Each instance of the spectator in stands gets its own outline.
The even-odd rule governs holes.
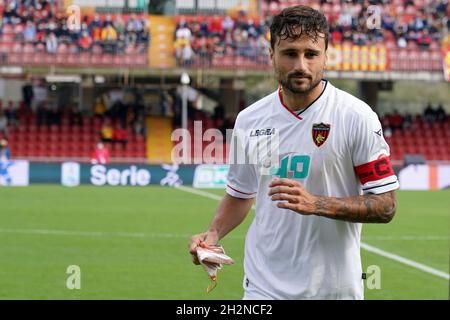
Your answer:
[[[139,115],[134,122],[133,127],[134,133],[137,135],[141,135],[146,136],[146,133],[145,120],[143,115]]]
[[[423,116],[426,122],[427,121],[429,123],[433,123],[436,121],[436,117],[435,112],[431,104],[432,103],[428,103],[426,108],[424,110]]]
[[[175,33],[175,40],[184,39],[188,42],[189,42],[189,44],[192,39],[192,33],[190,29],[188,27],[184,19],[182,18],[180,21],[179,25],[176,30]]]
[[[116,52],[117,42],[118,38],[117,33],[114,28],[111,24],[107,24],[102,30],[101,37],[104,52],[109,53],[114,53]]]
[[[403,115],[403,120],[402,129],[405,130],[409,130],[411,128],[413,121],[413,119],[411,113],[408,112]]]
[[[104,164],[109,164],[110,160],[109,150],[105,147],[103,143],[99,142],[98,144],[97,142],[96,148],[92,155],[91,159],[91,163],[94,164],[101,164],[106,165]]]
[[[34,93],[33,86],[30,81],[30,77],[28,75],[27,77],[27,82],[23,85],[22,90],[22,99],[24,103],[24,106],[27,112],[31,111],[32,104],[34,96]]]
[[[446,113],[441,103],[440,105],[439,103],[438,107],[435,112],[436,120],[440,122],[445,122],[447,117]]]
[[[0,162],[4,162],[10,160],[11,156],[10,150],[8,146],[8,142],[6,139],[2,138],[1,140],[0,138]]]
[[[36,28],[35,24],[31,21],[27,21],[26,26],[23,32],[23,37],[25,42],[34,43],[35,43],[36,39]]]
[[[3,110],[1,108],[0,110],[0,134],[3,134],[4,136],[8,136],[8,120]]]
[[[88,32],[87,31],[83,31],[79,40],[78,43],[79,48],[80,52],[91,52],[93,41]]]
[[[95,116],[103,119],[104,116],[106,111],[106,107],[102,97],[98,97],[97,96],[96,101],[94,108],[94,114]]]
[[[94,14],[94,16],[92,20],[89,24],[88,26],[88,30],[92,38],[96,43],[100,43],[103,24],[101,21],[100,16],[99,14]]]
[[[13,125],[16,127],[20,126],[19,125],[18,106],[19,108],[18,103],[14,103],[13,101],[9,101],[7,106],[5,110],[5,115],[8,121],[8,125]],[[1,108],[1,102],[0,104],[0,110]]]
[[[10,185],[12,181],[12,179],[8,171],[8,167],[9,168],[11,164],[10,160],[11,156],[10,150],[8,147],[8,141],[5,139],[0,139],[0,184],[5,183],[6,185]]]
[[[212,36],[220,36],[222,35],[224,30],[223,27],[222,21],[220,19],[218,15],[214,15],[212,20],[209,26],[209,34]]]
[[[417,39],[417,43],[421,49],[428,49],[430,46],[432,42],[432,38],[429,34],[429,33],[428,29],[425,29],[420,32],[418,37]]]
[[[58,40],[55,34],[52,31],[46,38],[46,48],[47,52],[52,54],[56,53],[58,46]]]
[[[103,125],[102,125],[100,134],[101,136],[101,140],[104,142],[113,142],[113,129],[111,125],[109,118],[105,119]]]
[[[176,56],[177,60],[181,66],[188,67],[192,65],[194,56],[194,52],[189,42],[184,39],[181,39],[181,40],[177,45],[175,49],[176,51]]]
[[[159,102],[161,111],[161,115],[165,116],[163,117],[172,116],[173,114],[173,102],[172,98],[168,93],[166,90],[163,90],[160,95],[160,99]]]
[[[223,19],[222,24],[222,28],[223,32],[227,33],[232,31],[234,27],[234,20],[228,15]]]
[[[393,113],[390,117],[389,124],[390,122],[390,126],[393,131],[396,130],[401,130],[403,127],[403,118],[400,114],[395,108],[393,112]]]
[[[121,125],[117,124],[115,129],[113,131],[113,142],[116,143],[120,143],[125,148],[126,145],[128,140],[127,134],[127,130],[122,127]]]

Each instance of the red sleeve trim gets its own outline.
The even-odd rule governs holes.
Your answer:
[[[378,159],[368,163],[360,165],[355,167],[355,171],[362,184],[366,184],[366,183],[380,180],[388,177],[394,175],[394,171],[393,171],[389,157],[383,155]]]
[[[228,184],[227,183],[227,187],[228,187],[234,191],[245,195],[252,195],[256,193],[246,193],[238,190],[232,187]]]

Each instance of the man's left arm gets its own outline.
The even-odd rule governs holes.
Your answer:
[[[313,195],[307,191],[305,187],[297,181],[289,179],[274,179],[269,186],[269,195],[273,201],[278,201],[277,206],[280,208],[289,209],[303,215],[315,215],[345,221],[363,223],[387,223],[391,221],[394,216],[396,209],[396,198],[395,191],[390,191],[379,194],[370,194],[340,198],[335,197],[317,196]]]

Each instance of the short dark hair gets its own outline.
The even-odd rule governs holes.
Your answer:
[[[303,35],[310,37],[317,41],[320,36],[319,34],[324,34],[325,46],[326,50],[328,47],[328,38],[329,30],[326,18],[321,12],[307,6],[299,5],[286,8],[274,17],[270,29],[270,34],[271,48],[274,49],[276,41],[290,39],[293,41],[299,38]]]

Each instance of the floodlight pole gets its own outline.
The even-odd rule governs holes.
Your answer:
[[[185,131],[186,130],[188,129],[187,120],[188,122],[187,93],[187,86],[190,82],[190,79],[188,74],[184,72],[181,77],[182,91],[182,127]]]
[[[187,87],[190,82],[189,75],[185,72],[183,72],[180,81],[182,85],[182,118],[183,140],[182,144],[183,152],[183,156],[185,163],[189,163],[190,159],[190,153],[189,151],[190,145],[188,142],[189,137],[188,128],[188,94]]]

